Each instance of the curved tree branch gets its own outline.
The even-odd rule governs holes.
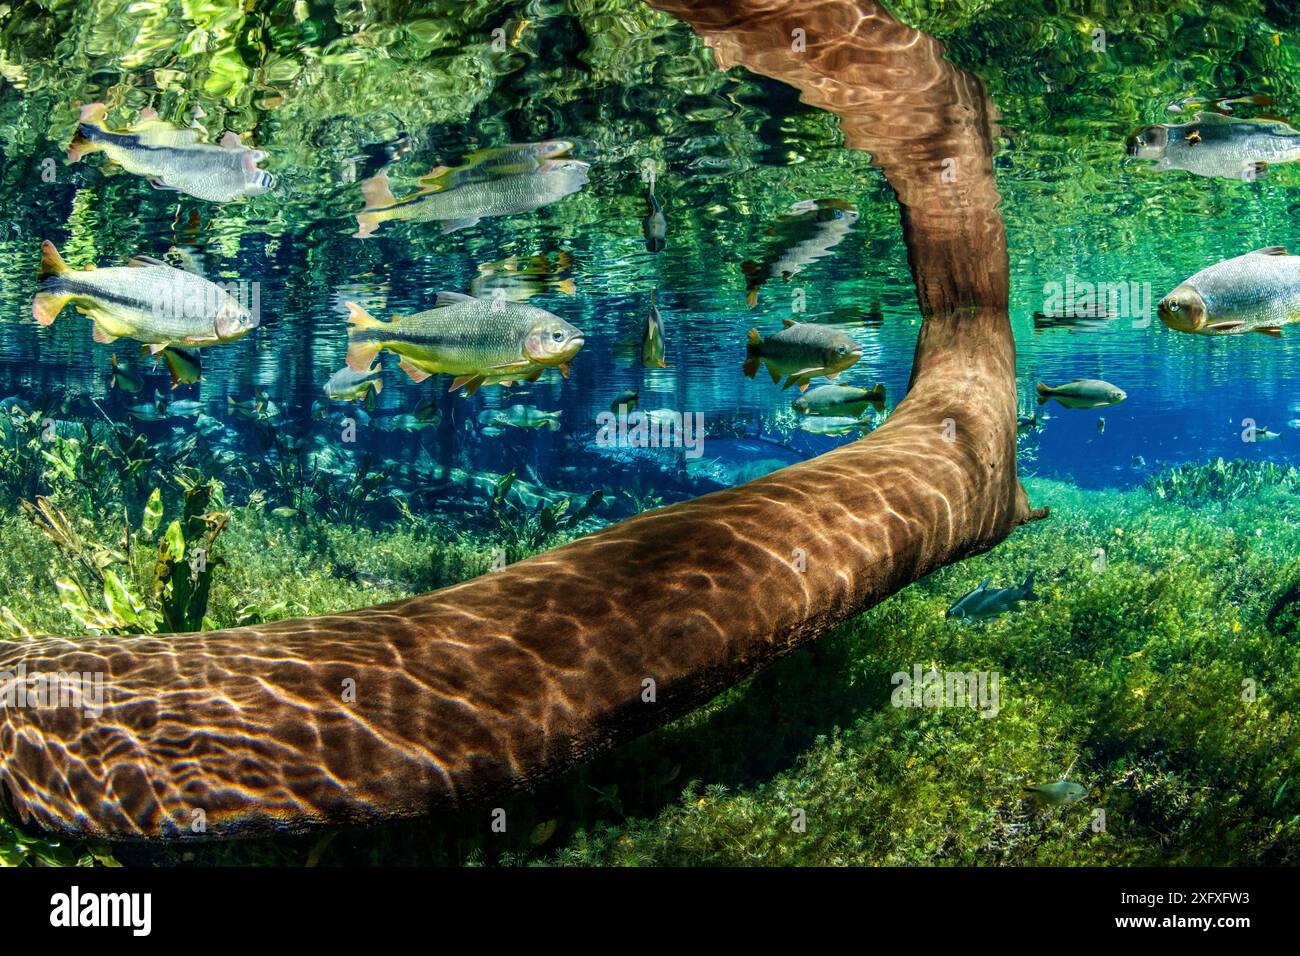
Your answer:
[[[776,0],[659,4],[692,24],[727,66],[738,63],[799,87],[807,101],[840,114],[849,146],[870,150],[898,194],[923,315],[910,392],[885,424],[859,442],[744,485],[639,516],[559,549],[442,591],[355,612],[205,633],[143,637],[55,638],[0,644],[0,671],[104,673],[106,706],[98,717],[70,707],[0,711],[0,780],[10,812],[39,827],[120,839],[190,837],[200,811],[209,836],[393,819],[472,804],[527,786],[687,712],[754,671],[948,562],[991,547],[1032,516],[1016,476],[1014,350],[1007,315],[1007,256],[990,161],[994,113],[978,81],[945,63],[940,45],[865,0],[831,0],[791,14]],[[807,52],[791,52],[790,33],[806,30]]]

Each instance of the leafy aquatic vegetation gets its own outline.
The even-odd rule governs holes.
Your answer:
[[[20,834],[10,823],[0,833],[0,857],[10,863],[93,861],[225,863],[714,864],[1195,864],[1300,862],[1300,801],[1294,780],[1300,676],[1300,520],[1288,506],[1294,491],[1270,480],[1269,465],[1234,466],[1235,482],[1184,503],[1150,489],[1093,492],[1031,479],[1030,495],[1053,505],[1053,518],[1022,529],[993,551],[939,571],[674,723],[529,794],[505,800],[507,832],[492,834],[488,809],[412,823],[312,837],[161,848],[85,846]],[[399,520],[381,528],[313,516],[287,521],[245,504],[228,506],[205,626],[338,610],[395,598],[484,573],[504,539],[484,527]],[[54,584],[73,559],[28,518],[0,519],[0,580],[12,582],[2,599],[28,630],[75,634],[86,619],[57,605]],[[892,707],[892,675],[915,668],[999,674],[998,713],[987,717],[971,707]],[[1032,569],[1042,599],[981,625],[959,625],[943,618],[953,599],[982,580],[1019,581]],[[1079,803],[1043,807],[1022,799],[1022,786],[1067,777],[1089,788]],[[122,527],[76,515],[83,538],[122,535]],[[127,533],[137,552],[152,518]]]

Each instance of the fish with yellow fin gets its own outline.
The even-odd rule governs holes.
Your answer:
[[[779,381],[785,375],[784,389],[795,383],[801,392],[806,390],[813,378],[823,376],[833,380],[843,371],[851,367],[861,358],[863,348],[845,334],[825,326],[783,319],[783,330],[764,338],[754,328],[748,332],[747,355],[743,370],[747,377],[754,377],[761,364],[765,363],[774,383]]]
[[[202,277],[172,267],[156,259],[137,255],[127,266],[72,270],[49,241],[44,241],[39,271],[40,287],[32,302],[33,317],[43,326],[51,325],[65,306],[71,304],[94,321],[94,341],[107,344],[123,336],[146,344],[154,355],[173,345],[196,347],[234,341],[258,326],[258,319],[219,286]]]
[[[124,130],[109,130],[105,124],[108,108],[102,102],[82,106],[77,129],[68,150],[68,161],[73,164],[92,152],[102,152],[110,160],[129,172],[144,177],[154,188],[177,191],[212,202],[223,203],[264,193],[274,187],[273,174],[258,168],[268,153],[245,145],[235,132],[226,132],[218,145],[200,142],[204,132],[199,126],[183,127],[163,121],[153,109],[143,110],[136,125]]]
[[[484,217],[508,216],[528,212],[558,201],[580,190],[587,184],[589,164],[572,158],[543,159],[527,171],[516,171],[527,164],[516,157],[509,161],[483,161],[471,167],[472,171],[445,169],[435,170],[421,181],[421,187],[414,193],[399,199],[392,194],[386,170],[361,183],[366,206],[356,216],[359,228],[354,237],[363,238],[373,234],[382,223],[398,220],[441,222],[443,235],[475,225]],[[498,175],[494,170],[513,170]]]
[[[399,367],[417,383],[438,372],[453,375],[452,390],[464,387],[469,395],[485,384],[509,385],[520,380],[535,381],[547,368],[557,368],[567,378],[570,363],[584,345],[584,333],[560,317],[537,307],[497,300],[490,301],[452,292],[439,292],[433,309],[383,322],[353,303],[346,303],[350,321],[347,365],[356,372],[366,372],[384,349],[400,355]]]

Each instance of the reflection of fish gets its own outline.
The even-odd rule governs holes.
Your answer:
[[[1063,805],[1076,802],[1084,797],[1087,791],[1082,785],[1071,781],[1062,780],[1046,784],[1026,785],[1023,789],[1027,797],[1040,803],[1054,805]]]
[[[857,430],[871,429],[871,421],[849,416],[808,416],[801,421],[799,427],[803,430],[814,434],[831,435],[842,435]]]
[[[1062,405],[1069,408],[1082,409],[1098,408],[1120,403],[1126,399],[1126,392],[1102,380],[1078,379],[1060,386],[1052,387],[1040,382],[1036,386],[1039,405],[1044,404],[1054,398]]]
[[[1153,169],[1159,171],[1176,169],[1207,177],[1255,179],[1263,175],[1269,164],[1292,162],[1300,158],[1300,132],[1280,120],[1246,119],[1210,113],[1198,113],[1190,123],[1175,125],[1158,124],[1146,127],[1129,139],[1127,146],[1129,156],[1154,161]]]
[[[324,387],[324,392],[331,400],[341,402],[364,401],[372,392],[377,393],[382,392],[382,369],[378,367],[359,372],[345,366],[334,373]]]
[[[853,203],[835,199],[797,201],[792,207],[791,212],[780,217],[767,233],[775,240],[761,262],[747,261],[741,267],[747,279],[746,289],[748,305],[757,306],[759,289],[770,279],[778,278],[787,282],[811,263],[823,257],[845,237],[859,217]]]
[[[642,365],[647,368],[662,368],[667,366],[664,360],[665,348],[662,319],[654,301],[655,291],[651,289],[649,312],[643,333],[641,347],[641,355]]]
[[[618,413],[620,406],[629,412],[637,408],[639,403],[639,391],[636,389],[630,389],[619,394],[611,403],[609,407],[611,412]]]
[[[163,350],[160,354],[167,367],[172,379],[172,385],[173,389],[181,385],[192,385],[201,378],[201,364],[198,355],[172,346]]]
[[[506,425],[521,428],[536,428],[545,427],[553,431],[559,430],[561,411],[546,411],[533,406],[516,404],[504,409],[488,409],[479,414],[478,420],[482,425],[493,426]]]
[[[813,416],[842,416],[861,417],[869,406],[879,411],[883,409],[885,398],[885,388],[883,384],[878,384],[870,390],[854,386],[832,384],[817,387],[798,397],[792,404],[792,408],[801,414]]]
[[[1185,280],[1159,302],[1158,312],[1162,321],[1176,331],[1206,335],[1235,335],[1253,332],[1279,337],[1283,325],[1300,321],[1300,257],[1290,257],[1282,246],[1261,249],[1213,265]]]
[[[1032,315],[1035,332],[1060,328],[1072,331],[1101,329],[1118,315],[1106,305],[1084,302],[1079,302],[1059,312],[1050,313],[1036,312]]]
[[[552,140],[532,143],[509,144],[504,146],[487,148],[469,153],[461,165],[454,167],[440,166],[421,178],[421,185],[445,189],[473,182],[482,182],[498,177],[536,172],[545,161],[567,156],[574,147],[574,142],[563,140]]]
[[[368,370],[381,350],[387,349],[401,355],[400,367],[417,383],[437,372],[455,376],[451,389],[465,386],[470,395],[484,384],[537,379],[547,367],[557,367],[567,377],[569,363],[585,343],[582,332],[546,310],[515,303],[491,302],[456,293],[440,292],[433,309],[382,323],[351,302],[346,304],[350,314],[348,364],[355,372]]]
[[[203,131],[196,127],[179,127],[161,120],[153,109],[142,111],[138,124],[124,131],[110,131],[103,124],[108,109],[103,103],[82,106],[78,129],[68,150],[68,161],[75,162],[88,153],[99,151],[131,173],[145,177],[155,188],[176,190],[205,200],[222,203],[267,192],[274,184],[274,177],[257,166],[268,154],[244,145],[234,132],[226,132],[219,146],[198,142]]]
[[[33,315],[41,325],[50,325],[69,302],[94,321],[94,341],[107,343],[124,336],[151,345],[156,353],[168,345],[200,346],[236,340],[257,326],[258,320],[222,289],[203,278],[171,267],[153,258],[135,257],[128,267],[92,268],[85,272],[70,269],[49,241],[42,244],[42,260],[38,275],[43,280],[32,304]]]
[[[643,230],[645,237],[647,251],[657,253],[665,250],[667,225],[665,217],[655,195],[653,182],[651,181],[647,198],[650,211],[643,223]]]
[[[136,393],[142,390],[144,386],[143,380],[129,368],[119,365],[115,354],[111,359],[111,374],[110,379],[112,387],[116,387],[128,393]]]
[[[523,302],[535,295],[552,292],[574,294],[576,287],[572,276],[573,258],[568,252],[560,252],[553,259],[545,255],[522,258],[511,258],[478,266],[479,274],[471,282],[470,293],[478,298],[503,298],[508,301]]]
[[[1020,587],[1004,588],[989,588],[990,579],[986,579],[979,587],[962,596],[946,613],[946,617],[959,620],[981,620],[988,619],[1013,609],[1022,601],[1035,601],[1040,599],[1032,590],[1034,576],[1031,572]]]
[[[860,359],[863,350],[851,338],[831,328],[784,319],[782,330],[764,339],[754,328],[748,334],[747,357],[744,367],[744,375],[754,377],[761,363],[765,361],[773,381],[778,382],[782,375],[788,376],[783,388],[796,384],[802,392],[806,390],[812,378],[823,376],[833,379]]]
[[[473,180],[440,190],[426,187],[400,200],[393,198],[385,172],[364,182],[365,209],[357,215],[359,227],[356,237],[370,236],[381,223],[393,220],[441,221],[444,234],[474,225],[483,217],[512,215],[527,212],[557,201],[580,190],[588,181],[588,164],[574,159],[544,160],[534,172],[512,174],[484,180]]]

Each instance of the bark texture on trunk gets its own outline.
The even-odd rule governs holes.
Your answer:
[[[198,634],[37,640],[0,644],[0,671],[103,673],[106,704],[97,716],[72,707],[0,710],[0,785],[10,812],[41,828],[122,839],[215,836],[391,819],[475,804],[538,781],[691,710],[744,677],[944,564],[989,548],[1033,516],[1016,476],[1014,350],[1007,314],[1007,255],[991,165],[994,113],[979,82],[943,61],[941,46],[865,0],[838,0],[791,9],[778,1],[658,2],[700,32],[725,66],[739,64],[795,85],[807,101],[841,115],[849,146],[869,150],[898,193],[923,316],[909,394],[883,426],[861,441],[739,487],[639,516],[556,550],[443,591],[355,612]],[[795,29],[805,30],[806,51],[791,49]]]

